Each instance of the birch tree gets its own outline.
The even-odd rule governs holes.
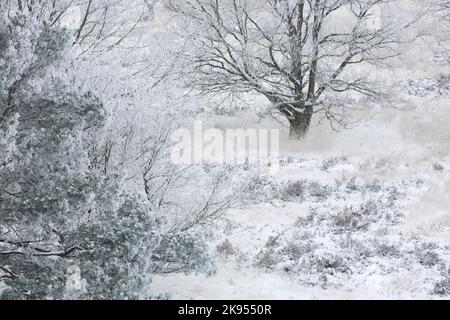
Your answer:
[[[302,138],[307,134],[313,115],[320,112],[333,122],[340,121],[334,108],[340,95],[354,93],[376,99],[380,98],[380,92],[375,90],[369,76],[361,74],[360,70],[370,64],[379,64],[397,55],[395,48],[398,41],[395,35],[398,28],[392,21],[381,22],[378,11],[388,0],[268,0],[261,1],[248,0],[189,0],[181,2],[170,1],[169,6],[176,12],[187,18],[190,30],[194,30],[191,40],[199,49],[194,58],[195,83],[202,93],[216,94],[231,91],[239,93],[256,93],[267,98],[272,108],[283,115],[290,123],[291,138]]]

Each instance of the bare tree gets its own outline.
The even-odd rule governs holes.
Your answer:
[[[313,115],[321,111],[330,121],[342,123],[336,111],[338,93],[356,93],[373,98],[380,96],[367,75],[363,75],[358,70],[372,63],[380,63],[397,55],[395,48],[398,41],[394,35],[398,27],[391,21],[380,21],[379,8],[391,0],[244,0],[188,0],[182,2],[170,0],[169,7],[186,17],[192,31],[196,25],[195,42],[199,45],[200,51],[195,57],[195,67],[196,83],[203,93],[220,93],[230,90],[234,92],[255,92],[267,98],[275,110],[285,116],[290,123],[291,137],[296,138],[304,137],[310,126]]]
[[[55,22],[59,20],[65,11],[75,0],[9,0],[5,0],[0,2],[0,13],[3,12],[10,13],[16,10],[25,14],[32,14],[38,18],[45,18],[51,22]]]
[[[110,49],[121,44],[124,40],[139,28],[147,16],[152,14],[154,6],[160,0],[5,0],[0,2],[0,12],[12,12],[16,10],[26,15],[31,15],[41,20],[44,20],[53,26],[61,22],[66,14],[71,14],[70,9],[76,8],[79,14],[77,24],[74,28],[74,44],[82,44],[85,48],[90,49],[103,48]]]
[[[147,16],[152,14],[153,8],[157,0],[88,0],[80,3],[76,4],[81,12],[80,22],[78,27],[75,32],[76,43],[85,44],[89,45],[94,48],[99,46],[108,48],[109,49],[122,43],[126,38],[139,29]]]

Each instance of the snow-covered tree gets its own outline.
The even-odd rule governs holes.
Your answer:
[[[46,20],[51,26],[63,26],[69,29],[73,37],[73,44],[86,44],[85,50],[110,50],[114,47],[120,45],[128,36],[139,31],[142,27],[141,25],[152,15],[153,9],[158,0],[117,0],[113,1],[105,0],[56,0],[58,1],[48,0],[33,1],[25,0],[7,0],[0,3],[0,11],[5,13],[17,11],[25,15],[31,15],[40,20]]]
[[[342,122],[336,107],[346,104],[341,97],[355,95],[379,99],[380,94],[374,85],[372,77],[363,70],[370,64],[379,64],[391,57],[398,56],[395,47],[398,42],[396,35],[398,28],[392,19],[382,19],[380,14],[382,7],[389,0],[316,0],[312,1],[300,0],[229,0],[225,1],[205,0],[189,0],[185,1],[168,1],[171,8],[186,17],[187,28],[191,42],[198,49],[193,57],[195,82],[204,93],[215,94],[226,92],[241,93],[253,92],[267,98],[273,109],[282,114],[290,123],[291,136],[295,138],[303,137],[307,132],[314,114],[320,112],[331,121]]]
[[[188,228],[175,228],[165,220],[164,201],[151,202],[148,195],[127,189],[126,176],[118,167],[109,171],[98,165],[96,149],[108,118],[104,104],[90,92],[81,90],[69,72],[72,39],[68,32],[35,15],[16,10],[0,14],[0,279],[8,288],[1,293],[2,298],[24,299],[29,298],[78,298],[125,299],[146,297],[145,290],[149,283],[148,276],[155,272],[188,271],[207,264],[207,251],[201,234],[193,233],[191,224]],[[203,214],[209,212],[210,206],[201,206]],[[149,167],[145,174],[152,173]],[[153,170],[162,168],[154,165]]]

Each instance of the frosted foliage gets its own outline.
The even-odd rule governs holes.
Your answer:
[[[147,297],[144,290],[150,283],[150,274],[160,272],[189,271],[195,269],[209,270],[210,266],[202,238],[193,231],[186,229],[175,231],[168,226],[162,211],[150,205],[149,201],[137,193],[128,192],[124,189],[123,174],[99,170],[93,157],[100,136],[106,125],[108,116],[103,103],[90,92],[81,92],[64,67],[75,60],[67,49],[70,37],[65,31],[29,16],[18,15],[1,15],[0,52],[0,187],[0,279],[7,286],[0,294],[1,298],[24,299],[50,298],[57,299],[126,299]]]

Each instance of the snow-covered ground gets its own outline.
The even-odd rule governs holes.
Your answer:
[[[181,274],[154,278],[152,289],[156,292],[168,292],[171,298],[198,299],[316,299],[337,298],[341,299],[378,298],[430,298],[437,284],[443,280],[447,271],[450,254],[450,222],[448,194],[450,190],[450,171],[425,160],[417,163],[394,164],[386,160],[354,158],[341,163],[337,160],[321,161],[316,159],[286,164],[275,178],[288,186],[268,202],[254,203],[240,209],[231,210],[224,218],[215,234],[224,235],[217,239],[211,247],[216,261],[217,272],[213,275],[200,275],[188,276]],[[336,220],[348,211],[351,216],[356,216],[361,208],[367,211],[367,220],[356,221]],[[331,256],[330,265],[315,270],[316,259],[327,259]],[[342,265],[346,270],[339,270],[340,265],[332,266],[336,258],[348,259]],[[301,218],[308,220],[308,214],[319,221],[305,223]],[[343,228],[336,231],[330,222]],[[339,187],[334,184],[340,178]]]

